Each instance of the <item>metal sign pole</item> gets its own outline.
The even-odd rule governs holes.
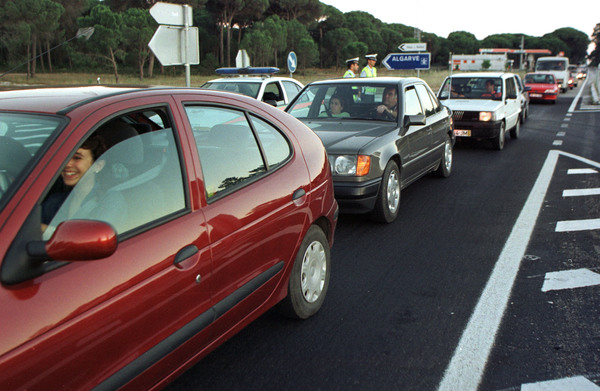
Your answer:
[[[188,48],[189,42],[188,44],[189,27],[192,19],[191,14],[192,9],[187,5],[183,5],[184,25],[184,43],[183,48],[185,73],[186,87],[190,87],[191,85],[190,65],[188,57]]]

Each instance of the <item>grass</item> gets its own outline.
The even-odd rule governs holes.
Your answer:
[[[14,73],[5,75],[0,81],[0,89],[8,89],[24,86],[46,86],[69,85],[112,84],[116,82],[113,74],[103,73],[44,73],[38,72],[35,77],[29,79],[25,73]],[[167,70],[170,75],[163,74],[141,80],[138,76],[130,74],[119,74],[119,84],[128,85],[142,85],[185,86],[185,76],[182,71],[177,75],[172,75],[178,71],[180,67]],[[291,76],[304,84],[317,80],[341,77],[346,69],[323,69],[311,68],[304,70],[298,71]],[[448,70],[436,70],[421,70],[418,75],[427,82],[433,90],[437,91],[448,74]],[[390,71],[380,66],[378,70],[378,76],[385,76],[412,77],[417,76],[417,71],[413,70],[405,71]],[[216,75],[197,75],[191,74],[190,83],[192,87],[199,86],[205,82],[220,77]],[[289,73],[278,72],[277,76],[290,77]]]

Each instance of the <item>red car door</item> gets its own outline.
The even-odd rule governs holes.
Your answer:
[[[181,362],[202,350],[213,339],[208,326],[214,319],[212,304],[212,271],[208,228],[203,211],[197,208],[196,174],[186,136],[179,133],[180,120],[169,96],[114,99],[114,104],[97,103],[77,108],[70,113],[70,125],[49,150],[15,196],[14,210],[1,228],[2,271],[14,258],[25,252],[23,245],[39,237],[39,207],[66,163],[84,139],[118,113],[119,120],[130,123],[144,119],[138,126],[147,130],[114,146],[115,153],[105,159],[101,171],[119,179],[119,183],[102,192],[113,195],[118,202],[108,205],[98,218],[114,226],[119,236],[118,248],[110,257],[92,261],[48,262],[47,270],[39,276],[16,283],[3,284],[0,290],[0,312],[2,316],[2,334],[0,350],[0,386],[9,389],[87,389],[96,386],[100,389],[116,389],[143,373],[145,377],[128,384],[135,388],[148,388],[180,366]]]
[[[270,297],[275,286],[281,283],[284,271],[294,259],[296,250],[308,225],[308,195],[310,191],[310,180],[302,154],[295,150],[294,140],[279,129],[276,122],[269,123],[247,112],[194,104],[188,101],[185,108],[196,142],[199,159],[201,163],[207,203],[204,208],[211,243],[214,266],[214,300],[220,324],[218,330],[227,330],[236,326],[251,313],[257,313]]]

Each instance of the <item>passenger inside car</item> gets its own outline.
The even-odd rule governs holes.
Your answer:
[[[329,109],[319,114],[319,117],[350,117],[349,113],[345,111],[346,106],[345,101],[341,96],[337,95],[333,95],[329,101]]]
[[[501,93],[496,90],[496,87],[494,81],[490,79],[487,79],[485,83],[485,91],[481,95],[482,98],[499,98],[502,96]]]
[[[52,219],[54,217],[69,195],[72,189],[77,185],[84,175],[94,163],[107,149],[104,139],[99,134],[94,134],[86,140],[71,158],[62,171],[59,181],[56,186],[59,190],[52,193],[42,202],[42,232],[44,232]],[[95,184],[95,175],[89,175],[86,184],[79,187],[80,191],[78,199],[79,205]],[[104,161],[99,161],[95,169],[99,171],[104,167]],[[74,203],[70,209],[72,210],[76,207]]]

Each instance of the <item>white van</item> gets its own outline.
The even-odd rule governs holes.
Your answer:
[[[566,92],[568,87],[569,73],[569,59],[566,57],[541,57],[537,59],[535,67],[535,72],[541,72],[552,73],[557,80],[561,89],[561,92]]]

